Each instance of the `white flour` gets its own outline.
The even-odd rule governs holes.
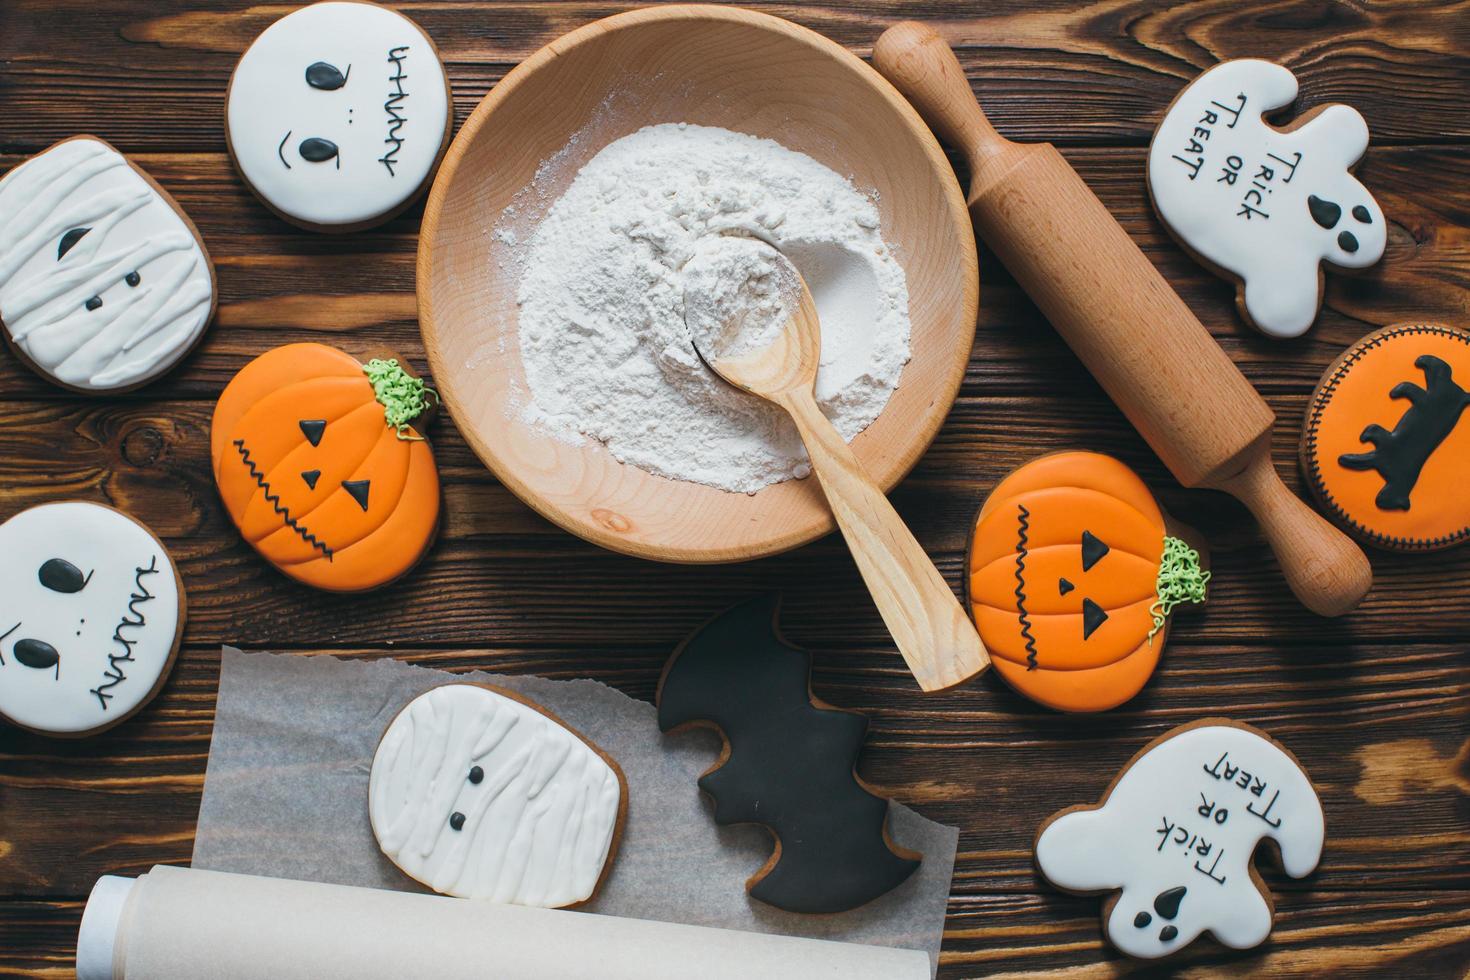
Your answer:
[[[801,286],[796,269],[781,253],[765,243],[746,237],[723,235],[702,240],[683,270],[685,320],[696,348],[707,362],[737,358],[769,348],[783,334],[786,324],[799,307]]]
[[[668,124],[649,127],[609,144],[583,167],[516,257],[524,270],[518,293],[519,344],[530,395],[525,417],[568,439],[590,437],[603,442],[617,459],[659,475],[744,493],[810,473],[804,449],[791,422],[781,411],[720,381],[698,358],[685,319],[684,270],[700,243],[740,228],[775,245],[794,262],[811,289],[821,321],[822,358],[816,386],[817,399],[842,435],[850,440],[870,424],[888,402],[909,356],[908,296],[904,271],[881,238],[877,207],[848,181],[814,160],[771,141],[715,128]]]

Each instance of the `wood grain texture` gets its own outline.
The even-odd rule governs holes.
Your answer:
[[[1330,623],[1307,614],[1291,598],[1250,515],[1225,494],[1181,489],[995,259],[982,248],[980,327],[958,400],[933,446],[891,499],[951,584],[958,587],[969,520],[995,481],[1035,454],[1072,447],[1111,452],[1139,470],[1171,513],[1209,537],[1215,573],[1210,604],[1181,613],[1157,678],[1134,700],[1101,718],[1066,718],[1036,707],[990,676],[929,697],[916,690],[835,535],[792,553],[747,564],[701,568],[660,565],[603,552],[552,527],[492,479],[443,412],[430,427],[445,486],[444,535],[419,570],[387,594],[331,598],[293,587],[235,535],[209,476],[208,422],[214,398],[251,356],[292,339],[397,349],[424,368],[413,295],[418,208],[367,234],[330,239],[293,230],[260,208],[229,167],[220,120],[230,68],[253,35],[290,5],[174,0],[6,0],[0,4],[0,170],[62,137],[92,130],[137,158],[195,219],[218,265],[221,307],[215,327],[179,370],[140,392],[100,401],[62,393],[0,355],[0,517],[37,502],[73,495],[116,504],[151,524],[178,557],[192,611],[178,669],[153,705],[106,737],[66,744],[0,728],[0,975],[68,977],[81,902],[97,875],[189,860],[209,743],[220,645],[355,657],[395,656],[427,666],[595,677],[650,701],[663,662],[681,639],[722,607],[767,589],[785,592],[784,632],[814,652],[814,694],[873,717],[861,775],[880,789],[962,830],[940,975],[1111,977],[1138,970],[1102,944],[1098,901],[1059,894],[1036,879],[1029,851],[1036,824],[1062,806],[1093,800],[1138,747],[1175,725],[1219,713],[1261,726],[1298,754],[1322,792],[1330,836],[1320,871],[1299,882],[1265,868],[1278,902],[1276,931],[1261,949],[1236,953],[1202,942],[1148,975],[1460,977],[1470,968],[1470,547],[1421,557],[1372,553],[1376,586],[1356,612]],[[1360,3],[1311,0],[864,2],[754,5],[819,30],[865,57],[888,24],[913,17],[939,24],[999,132],[1013,141],[1053,141],[1261,393],[1278,418],[1272,450],[1293,492],[1303,491],[1292,461],[1304,407],[1322,371],[1346,346],[1375,327],[1411,317],[1470,323],[1470,2]],[[1323,316],[1305,338],[1280,344],[1256,335],[1236,319],[1233,288],[1183,256],[1151,214],[1144,187],[1144,150],[1155,118],[1189,76],[1217,59],[1251,55],[1280,59],[1300,74],[1303,106],[1345,100],[1366,116],[1375,140],[1359,172],[1391,220],[1386,258],[1362,277],[1328,276]],[[400,4],[445,50],[460,121],[507,70],[552,37],[631,3],[433,1]]]

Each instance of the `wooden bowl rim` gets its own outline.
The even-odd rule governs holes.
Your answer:
[[[709,4],[675,4],[623,12],[591,22],[553,39],[507,73],[476,106],[451,143],[426,198],[416,257],[416,291],[419,324],[435,385],[466,442],[497,479],[537,513],[560,528],[611,551],[674,564],[711,564],[747,561],[779,554],[818,540],[837,528],[829,512],[823,521],[791,531],[753,548],[750,544],[713,546],[653,545],[616,534],[549,503],[522,481],[475,428],[458,425],[458,396],[440,350],[431,285],[434,279],[435,248],[445,197],[470,147],[495,110],[537,71],[574,48],[615,31],[674,21],[735,23],[781,34],[846,67],[896,110],[926,158],[944,196],[949,200],[954,234],[964,252],[963,319],[971,325],[971,344],[957,344],[940,384],[942,410],[930,413],[902,453],[888,478],[877,482],[886,494],[904,479],[931,445],[955,401],[969,361],[978,315],[979,288],[978,255],[966,200],[948,160],[932,132],[908,101],[879,73],[845,47],[815,31],[773,15],[737,7]]]

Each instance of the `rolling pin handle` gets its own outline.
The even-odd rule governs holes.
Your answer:
[[[1358,546],[1286,488],[1266,451],[1262,450],[1245,470],[1233,477],[1213,484],[1241,500],[1258,520],[1294,594],[1310,610],[1324,617],[1338,617],[1354,609],[1372,586],[1372,569],[1366,556]]]
[[[874,44],[873,64],[915,107],[924,119],[943,139],[967,154],[972,171],[979,170],[985,158],[1008,149],[1012,144],[997,133],[983,112],[952,49],[934,29],[922,23],[906,21],[887,29]]]

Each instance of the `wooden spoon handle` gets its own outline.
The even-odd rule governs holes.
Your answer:
[[[1372,586],[1372,569],[1366,556],[1358,546],[1296,496],[1284,485],[1263,446],[1245,470],[1233,477],[1216,482],[1217,488],[1228,492],[1245,504],[1259,522],[1294,594],[1310,610],[1325,617],[1341,616],[1354,608]]]
[[[820,410],[809,390],[795,389],[776,399],[795,421],[832,512],[885,623],[922,690],[933,691],[951,687],[985,670],[991,663],[977,633],[951,589],[882,492],[875,485],[844,440]]]

